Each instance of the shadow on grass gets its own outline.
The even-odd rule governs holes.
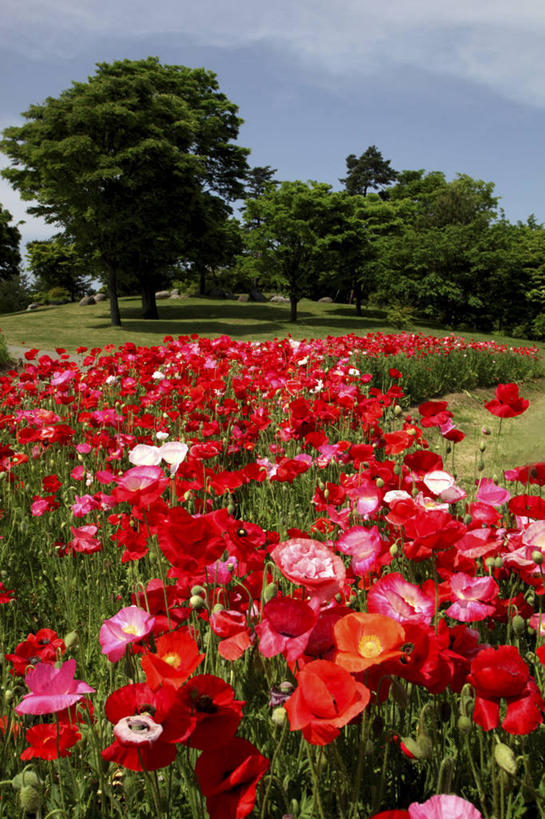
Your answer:
[[[346,333],[384,328],[384,320],[381,311],[371,310],[359,318],[355,313],[354,308],[346,307],[330,310],[324,315],[319,316],[303,308],[299,309],[297,322],[293,325],[289,320],[289,308],[270,304],[240,303],[224,303],[211,302],[205,304],[163,305],[158,306],[160,318],[156,320],[142,319],[140,305],[130,306],[122,304],[121,317],[123,325],[121,329],[132,332],[155,334],[223,334],[238,337],[279,332],[289,332],[292,327],[304,327],[320,329],[326,327]],[[93,329],[101,330],[109,326],[108,321],[93,323]]]

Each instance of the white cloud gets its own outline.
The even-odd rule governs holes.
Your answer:
[[[30,56],[47,55],[65,56],[103,36],[150,37],[163,34],[188,35],[201,45],[232,48],[260,42],[288,50],[311,68],[337,77],[371,73],[396,66],[412,66],[482,83],[501,95],[541,106],[545,105],[545,73],[542,69],[545,51],[545,9],[541,0],[410,0],[335,0],[204,0],[158,0],[152,4],[145,0],[19,0],[3,0],[3,41]]]

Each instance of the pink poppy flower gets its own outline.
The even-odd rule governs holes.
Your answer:
[[[144,444],[139,444],[132,449],[128,456],[129,462],[137,466],[157,466],[161,460],[161,455],[158,447]]]
[[[441,794],[432,797],[423,803],[412,803],[409,807],[409,815],[410,819],[482,819],[482,814],[468,801],[458,796],[450,794]]]
[[[462,622],[480,621],[493,614],[495,610],[495,606],[486,603],[495,599],[499,591],[498,583],[491,577],[473,577],[462,572],[456,572],[450,579],[450,588],[455,599],[453,604],[445,611],[449,616]]]
[[[480,482],[476,497],[477,500],[495,506],[500,506],[510,500],[511,496],[510,492],[505,488],[497,486],[491,478],[483,478]]]
[[[26,674],[25,683],[30,691],[15,708],[16,713],[20,715],[27,714],[37,715],[55,713],[71,706],[78,702],[86,693],[94,693],[96,690],[82,681],[74,679],[76,660],[70,659],[59,668],[51,664],[39,663]]]
[[[317,620],[317,612],[307,602],[288,597],[277,597],[268,602],[263,608],[262,621],[255,629],[259,639],[259,651],[266,657],[272,657],[283,652],[288,662],[294,662],[303,654]]]
[[[367,599],[369,612],[383,614],[391,617],[401,623],[420,623],[426,625],[430,625],[435,609],[435,598],[421,591],[419,587],[405,580],[399,572],[394,572],[379,579],[369,590]]]
[[[107,655],[110,662],[116,662],[122,658],[127,646],[144,638],[150,634],[156,619],[142,609],[133,605],[122,609],[113,617],[104,621],[100,631],[99,640],[102,647],[102,653]]]
[[[302,585],[310,592],[311,596],[323,601],[329,600],[337,593],[341,591],[346,575],[345,567],[341,558],[333,553],[323,544],[315,540],[304,538],[293,538],[277,545],[271,553],[271,557],[284,576],[293,583]]]

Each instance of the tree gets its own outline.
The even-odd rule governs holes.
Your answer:
[[[245,265],[268,276],[271,282],[287,291],[290,299],[290,320],[294,322],[297,318],[297,303],[303,296],[307,295],[312,284],[332,263],[332,254],[335,242],[346,245],[353,240],[351,236],[342,236],[343,231],[350,232],[340,209],[344,193],[332,193],[329,185],[325,183],[295,181],[281,183],[278,188],[269,188],[260,198],[245,200],[244,221],[247,228],[244,238],[248,254],[245,258]]]
[[[281,184],[272,178],[277,171],[268,165],[266,166],[256,166],[250,169],[246,175],[245,198],[258,198],[264,194],[271,185],[276,186]]]
[[[344,184],[347,192],[352,195],[356,194],[364,196],[371,190],[377,190],[382,192],[384,187],[387,186],[397,178],[397,172],[390,167],[390,160],[385,160],[376,146],[372,145],[358,158],[353,153],[346,157],[347,176],[339,181]]]
[[[19,275],[20,271],[21,256],[19,248],[21,237],[20,232],[16,226],[10,224],[12,217],[8,210],[0,204],[0,280],[4,280]]]
[[[163,65],[155,57],[136,61],[125,60],[98,64],[96,73],[85,82],[74,82],[72,87],[23,113],[27,123],[5,129],[0,147],[9,157],[13,165],[2,173],[25,199],[35,199],[38,203],[28,211],[42,216],[50,223],[60,225],[86,256],[95,257],[108,277],[112,324],[121,324],[117,298],[117,281],[124,276],[136,275],[140,284],[144,316],[157,317],[155,290],[156,276],[173,265],[186,249],[191,235],[192,213],[206,201],[217,198],[230,201],[242,195],[248,150],[234,144],[240,124],[236,106],[221,93],[214,73],[202,69]]]
[[[72,302],[82,297],[89,288],[90,284],[90,263],[81,256],[73,243],[68,242],[63,235],[57,235],[48,240],[42,241],[35,241],[28,243],[26,251],[29,269],[35,279],[39,290],[48,290],[54,287],[61,287],[67,290]]]

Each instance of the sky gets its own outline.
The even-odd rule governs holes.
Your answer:
[[[329,0],[76,0],[1,0],[0,55],[0,129],[23,122],[20,113],[94,74],[96,63],[156,56],[165,64],[204,67],[217,73],[220,89],[238,106],[243,122],[237,143],[251,149],[249,164],[276,168],[276,179],[324,181],[339,189],[347,154],[359,155],[375,144],[394,169],[440,170],[451,180],[459,172],[495,184],[495,192],[509,221],[526,220],[530,214],[545,223],[545,6],[542,0]],[[56,228],[26,214],[26,206],[5,180],[0,180],[0,202],[20,225],[23,242],[51,237]],[[0,154],[0,168],[9,162]]]

